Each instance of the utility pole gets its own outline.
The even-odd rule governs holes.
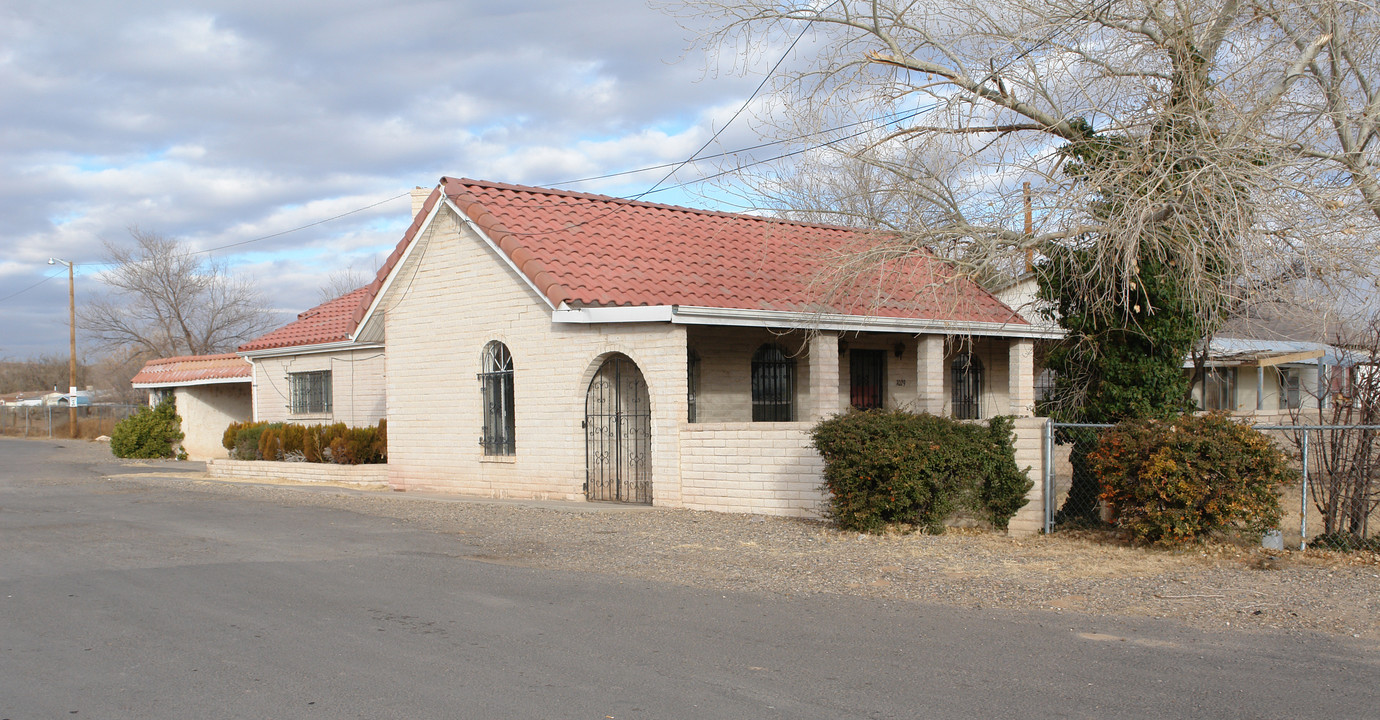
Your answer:
[[[78,421],[77,416],[77,378],[75,308],[74,275],[74,266],[72,262],[56,258],[51,258],[47,261],[49,265],[60,263],[68,267],[69,273],[69,391],[68,399],[69,413],[69,429],[70,437],[75,438],[79,437]]]

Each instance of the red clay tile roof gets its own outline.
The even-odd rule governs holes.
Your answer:
[[[238,352],[323,344],[348,340],[357,326],[356,310],[362,301],[367,304],[372,295],[369,285],[300,313],[297,320],[240,346]]]
[[[674,305],[975,322],[1026,324],[1014,311],[931,255],[912,252],[865,270],[845,283],[837,272],[841,254],[878,246],[879,235],[856,229],[796,223],[761,217],[706,211],[571,192],[446,177],[433,192],[355,310],[357,323],[443,192],[466,214],[555,306],[589,307]]]
[[[134,386],[166,385],[178,385],[212,381],[250,381],[253,367],[247,360],[235,354],[174,357],[150,361],[130,380]]]

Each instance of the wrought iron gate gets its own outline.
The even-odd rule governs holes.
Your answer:
[[[615,355],[606,360],[592,379],[587,391],[584,426],[586,433],[586,493],[589,500],[616,501],[651,504],[651,439],[650,406],[646,383],[636,365],[627,356]]]

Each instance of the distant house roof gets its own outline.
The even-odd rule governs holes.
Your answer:
[[[944,321],[1028,326],[1027,322],[1011,309],[927,251],[898,254],[883,264],[860,267],[855,277],[839,272],[848,253],[876,247],[878,236],[864,230],[789,222],[771,218],[690,209],[581,193],[445,177],[427,199],[412,224],[353,310],[357,325],[443,195],[491,241],[553,308],[690,307]]]
[[[147,363],[131,380],[132,386],[146,388],[244,382],[250,382],[252,374],[252,364],[235,354],[217,354],[219,355],[185,356],[154,360]]]
[[[1321,360],[1322,364],[1334,366],[1354,364],[1355,360],[1349,353],[1334,346],[1315,342],[1284,340],[1269,340],[1249,338],[1213,337],[1209,347],[1208,362],[1220,365],[1257,365],[1268,366],[1288,364],[1316,364]],[[1191,367],[1193,363],[1191,358],[1185,362],[1185,367]]]
[[[300,313],[295,321],[239,346],[238,351],[242,353],[284,348],[335,343],[349,340],[357,325],[356,309],[370,297],[370,286],[366,286]]]

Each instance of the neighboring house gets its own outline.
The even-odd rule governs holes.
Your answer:
[[[19,407],[42,406],[48,391],[39,390],[37,391],[27,391],[8,394],[0,397],[0,406],[15,406]]]
[[[1193,383],[1193,396],[1200,410],[1221,410],[1252,417],[1258,422],[1291,422],[1294,415],[1302,413],[1305,418],[1316,422],[1318,407],[1327,407],[1332,394],[1343,391],[1351,362],[1347,353],[1333,346],[1316,342],[1216,337],[1211,340],[1202,378]],[[1193,372],[1194,364],[1191,358],[1185,362],[1186,372]]]
[[[245,421],[251,417],[251,364],[235,354],[177,357],[150,361],[130,380],[133,387],[148,390],[150,406],[172,396],[182,423],[183,439],[182,446],[190,459],[201,460],[227,457],[227,452],[222,444],[223,433],[230,422]]]
[[[414,221],[370,286],[303,314],[296,326],[353,307],[353,314],[327,331],[276,331],[240,349],[255,365],[255,418],[316,421],[315,408],[296,402],[312,396],[314,379],[296,376],[328,371],[334,394],[331,411],[340,409],[342,370],[353,371],[356,394],[362,378],[386,378],[390,483],[398,489],[426,489],[505,497],[608,500],[705,509],[804,515],[820,509],[821,460],[808,444],[808,431],[816,421],[852,407],[908,408],[964,418],[1033,414],[1033,339],[1051,336],[931,255],[916,253],[851,278],[837,277],[841,254],[867,246],[863,231],[666,206],[556,190],[445,178],[432,192],[414,196]],[[299,335],[312,342],[280,347],[270,340]]]
[[[384,383],[385,373],[384,347],[382,341],[358,341],[352,338],[357,328],[357,309],[369,298],[369,288],[362,288],[298,314],[297,320],[240,346],[237,353],[253,364],[253,420],[260,421],[323,424],[342,422],[352,426],[373,425],[385,417],[387,406]]]

